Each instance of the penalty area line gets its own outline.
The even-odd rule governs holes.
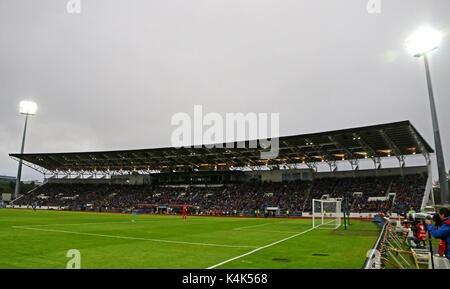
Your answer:
[[[79,232],[69,231],[49,229],[36,228],[19,226],[12,226],[12,228],[18,229],[31,230],[49,232],[63,233],[70,234],[83,235],[101,237],[121,239],[139,240],[144,241],[160,242],[164,243],[183,244],[188,245],[209,246],[218,247],[241,248],[257,248],[254,246],[229,245],[222,244],[202,243],[189,242],[179,241],[166,240],[158,239],[154,239],[135,237],[120,236],[112,235],[108,235],[91,233]]]
[[[206,269],[213,269],[222,265],[238,259],[249,255],[259,251],[263,249],[267,248],[285,241],[303,234],[313,230],[316,228],[311,228],[309,229],[298,233],[288,237],[272,243],[261,247],[257,248],[256,249],[246,253],[230,259],[224,261],[215,265],[209,267]]]

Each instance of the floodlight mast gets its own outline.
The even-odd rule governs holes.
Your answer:
[[[440,134],[436,109],[433,90],[429,65],[428,54],[437,49],[441,40],[441,34],[433,29],[425,27],[420,29],[407,40],[406,44],[411,55],[415,57],[423,57],[425,66],[431,114],[433,128],[437,162],[440,187],[441,203],[448,206],[450,204],[449,199],[449,194],[448,183],[446,175],[445,163]]]
[[[31,115],[35,115],[35,114],[37,110],[37,104],[31,101],[23,101],[21,102],[20,103],[20,108],[19,110],[20,114],[26,115],[25,116],[25,122],[22,141],[21,150],[21,154],[23,154],[27,127],[28,120],[28,116]],[[14,194],[14,198],[12,199],[16,199],[19,193],[20,189],[20,184],[22,169],[22,160],[23,159],[19,158],[19,162],[17,175]]]

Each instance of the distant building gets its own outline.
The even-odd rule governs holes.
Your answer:
[[[32,180],[30,181],[23,181],[24,184],[30,184],[34,183],[36,185],[40,185],[44,182],[37,180]]]
[[[16,181],[16,177],[6,176],[0,175],[0,183],[5,183],[14,182]]]

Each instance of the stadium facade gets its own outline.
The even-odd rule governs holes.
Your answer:
[[[243,190],[232,186],[244,186],[254,184],[283,184],[295,183],[300,184],[294,189],[270,188],[266,185],[260,187],[260,192],[269,198],[279,191],[307,194],[302,203],[295,206],[296,211],[308,211],[308,202],[313,196],[321,198],[351,193],[354,203],[358,203],[354,196],[365,195],[364,202],[385,202],[382,208],[386,210],[396,208],[399,214],[401,212],[395,201],[405,199],[411,190],[420,198],[420,208],[434,202],[432,191],[432,179],[430,165],[430,155],[434,151],[409,121],[317,133],[280,137],[278,158],[272,159],[259,159],[263,148],[249,148],[248,142],[225,144],[211,148],[204,147],[160,148],[133,150],[56,153],[10,154],[11,158],[23,160],[24,164],[44,174],[46,186],[53,185],[55,190],[63,190],[58,185],[80,185],[131,186],[179,188],[180,195],[174,195],[168,200],[161,197],[165,193],[159,189],[149,191],[161,199],[151,201],[151,205],[159,207],[174,207],[196,201],[197,208],[204,204],[206,200],[198,201],[198,197],[187,198],[183,197],[190,188],[200,188],[189,191],[194,197],[201,193],[201,188],[216,188],[225,187],[228,192]],[[423,166],[410,167],[406,166],[405,158],[422,155],[425,162]],[[287,202],[284,198],[268,201],[262,199],[265,207],[270,206],[282,209],[280,203]],[[384,160],[396,158],[399,167],[383,168]],[[360,162],[369,160],[373,162],[373,169],[359,170]],[[350,171],[338,171],[338,162],[347,162],[352,166]],[[326,163],[329,167],[329,172],[319,172],[317,168],[319,163]],[[233,206],[227,206],[228,212],[233,211]],[[403,206],[413,206],[405,200]],[[41,197],[50,192],[43,190]],[[217,197],[224,193],[216,190]],[[290,205],[282,205],[289,210]],[[185,200],[177,202],[174,198]],[[134,203],[132,208],[136,208],[138,204]],[[138,205],[150,205],[142,202]],[[363,211],[368,206],[362,205]],[[68,195],[63,198],[75,197]],[[28,205],[22,201],[21,205]]]
[[[14,182],[16,181],[16,177],[8,176],[0,175],[0,183],[5,183]]]

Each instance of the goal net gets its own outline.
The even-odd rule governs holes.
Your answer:
[[[326,229],[337,229],[341,224],[341,200],[335,200],[313,199],[312,208],[312,224],[313,228]]]

